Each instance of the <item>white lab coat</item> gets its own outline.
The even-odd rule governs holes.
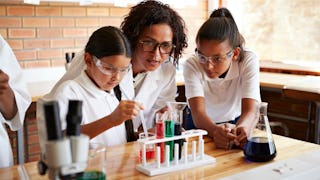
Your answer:
[[[125,99],[133,99],[143,104],[144,108],[144,118],[146,122],[147,127],[150,128],[154,127],[154,115],[156,111],[165,106],[167,101],[175,101],[175,98],[177,90],[175,78],[176,72],[175,66],[171,62],[167,61],[162,63],[160,67],[153,71],[148,72],[140,89],[135,95],[133,84],[133,80],[132,71],[128,72],[120,83],[120,88],[122,92],[122,97]],[[81,71],[86,68],[86,66],[83,59],[84,55],[84,51],[80,52],[82,53],[78,53],[72,61],[67,72],[58,82],[54,87],[50,93],[55,93],[57,87],[63,82],[67,80],[73,79],[80,74]],[[139,116],[133,120],[134,128],[135,130],[141,125],[141,121]]]
[[[13,156],[11,146],[8,135],[6,129],[5,124],[9,126],[12,131],[15,131],[23,127],[23,123],[25,115],[25,113],[31,102],[31,98],[24,82],[22,75],[22,71],[15,56],[10,47],[0,34],[0,69],[4,72],[9,76],[9,84],[13,91],[15,96],[18,112],[13,119],[9,120],[5,119],[1,113],[0,118],[1,123],[0,128],[0,145],[1,143],[0,152],[0,167],[7,167],[13,165]]]
[[[55,100],[61,100],[61,97],[56,97],[63,95],[67,98],[71,98],[75,95],[81,95],[84,101],[92,101],[85,97],[91,97],[90,93],[86,94],[77,92],[73,92],[73,95],[70,95],[70,92],[56,95],[62,90],[60,86],[69,80],[77,79],[86,68],[84,60],[84,52],[83,52],[77,54],[74,59],[73,59],[69,68],[63,77],[56,83],[54,87],[49,94],[38,100],[37,105],[37,117],[39,140],[42,153],[46,151],[44,146],[47,139],[47,134],[45,122],[45,118],[43,108],[43,104],[48,101]],[[114,103],[108,104],[114,107],[111,111],[106,111],[104,106],[107,106],[102,104],[88,105],[82,108],[92,110],[91,112],[87,111],[87,115],[88,117],[84,117],[83,113],[83,119],[85,124],[90,123],[93,119],[89,121],[84,119],[91,116],[90,114],[94,113],[95,120],[99,119],[104,116],[110,114],[118,104],[118,99],[117,101],[116,106]],[[120,87],[122,92],[122,99],[133,99],[134,95],[133,81],[131,68],[130,70],[124,77],[120,83]],[[114,144],[124,143],[122,136],[120,132],[120,136],[113,139],[120,143],[112,142],[108,141],[108,135],[104,135],[98,136],[89,142],[101,142],[107,146],[116,145]],[[61,103],[62,101],[59,104],[61,110],[60,116],[64,123],[65,117],[67,108],[67,103]],[[95,109],[90,109],[94,107],[98,109],[103,109],[103,112],[95,112]],[[81,85],[85,86],[93,86],[87,83]],[[109,103],[112,101],[105,100],[105,103]],[[83,87],[81,92],[86,92],[82,90],[88,87]],[[104,136],[107,139],[102,140]],[[65,128],[64,124],[62,123],[63,128]],[[89,102],[83,102],[86,103],[91,103]]]
[[[64,82],[58,87],[56,92],[52,94],[52,100],[58,101],[59,105],[59,109],[62,129],[66,129],[66,117],[68,110],[68,106],[69,100],[80,100],[83,102],[82,109],[82,125],[91,123],[108,115],[113,112],[116,107],[118,106],[119,102],[115,95],[113,91],[108,93],[98,88],[87,75],[84,71],[78,77],[73,80],[69,80]],[[107,130],[90,140],[90,142],[100,143],[106,146],[110,146],[122,144],[126,143],[126,132],[125,127],[123,122],[122,124]]]
[[[167,61],[154,71],[147,72],[147,74],[139,90],[136,94],[135,100],[143,104],[145,109],[144,110],[144,118],[146,122],[147,128],[151,128],[154,127],[154,122],[155,112],[162,108],[169,102],[175,101],[175,98],[177,91],[175,76],[176,76],[176,70],[174,65],[171,62]],[[141,125],[141,121],[138,116],[133,122],[135,130]]]

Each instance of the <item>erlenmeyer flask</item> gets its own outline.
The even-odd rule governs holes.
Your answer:
[[[273,138],[267,115],[267,109],[268,103],[264,102],[260,102],[260,113],[259,120],[256,127],[249,136],[247,144],[244,147],[244,152],[245,158],[251,161],[260,162],[268,161],[273,159],[276,155],[276,149]]]

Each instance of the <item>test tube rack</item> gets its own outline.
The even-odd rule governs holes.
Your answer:
[[[189,130],[181,133],[183,135],[178,135],[171,137],[166,137],[161,139],[157,139],[154,137],[143,139],[139,139],[137,140],[140,144],[142,148],[142,162],[136,165],[136,169],[141,172],[149,176],[151,176],[168,173],[181,170],[193,168],[209,164],[212,164],[216,162],[215,158],[204,153],[204,144],[203,135],[207,135],[207,131],[198,129],[194,130]],[[186,139],[187,141],[183,143],[183,154],[180,160],[179,157],[179,145],[175,143],[174,154],[174,160],[170,161],[169,154],[169,145],[166,145],[165,150],[165,160],[162,164],[160,161],[160,147],[156,145],[156,160],[152,162],[148,163],[146,159],[146,146],[149,144],[153,144],[171,141],[178,140],[180,139]],[[192,149],[191,154],[188,154],[188,138],[192,137],[198,137],[198,153],[197,150],[197,144],[196,140],[192,141]]]

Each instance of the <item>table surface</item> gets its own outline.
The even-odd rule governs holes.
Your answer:
[[[278,61],[260,61],[260,69],[261,71],[272,72],[296,74],[313,75],[320,76],[320,63],[317,61],[309,61],[311,62],[305,61],[282,61],[284,62]]]
[[[303,91],[320,94],[320,76],[299,75],[286,74],[278,73],[260,72],[260,86],[262,87],[266,87],[282,89],[289,89]]]
[[[278,162],[285,159],[298,156],[304,153],[313,151],[314,150],[320,150],[320,145],[315,144],[276,135],[273,135],[277,151],[277,155],[274,160],[268,162],[258,163],[246,161],[244,158],[243,151],[239,149],[226,150],[222,149],[216,149],[213,141],[209,138],[205,136],[205,153],[215,158],[216,158],[216,163],[195,168],[175,172],[151,177],[143,174],[136,170],[138,147],[138,143],[136,142],[126,144],[107,148],[107,180],[116,179],[162,179],[160,178],[169,179],[215,179],[232,175],[247,170],[274,162]],[[19,173],[18,169],[22,167],[26,170],[31,180],[32,179],[47,179],[47,176],[42,176],[38,175],[37,166],[37,162],[30,162],[22,165],[18,165],[8,168],[0,169],[0,179],[19,179]]]

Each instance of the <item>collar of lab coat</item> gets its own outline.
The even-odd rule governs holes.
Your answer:
[[[165,73],[163,71],[162,66],[161,66],[156,69],[157,70],[147,72],[147,74],[141,87],[139,91],[136,95],[135,100],[141,103],[143,102],[147,102],[145,98],[148,98],[148,96],[144,96],[144,92],[151,91],[151,92],[158,87],[157,84],[159,84],[159,80],[161,80],[162,76],[164,76]],[[167,61],[163,63],[171,63]],[[144,104],[143,104],[144,106],[146,105]]]

